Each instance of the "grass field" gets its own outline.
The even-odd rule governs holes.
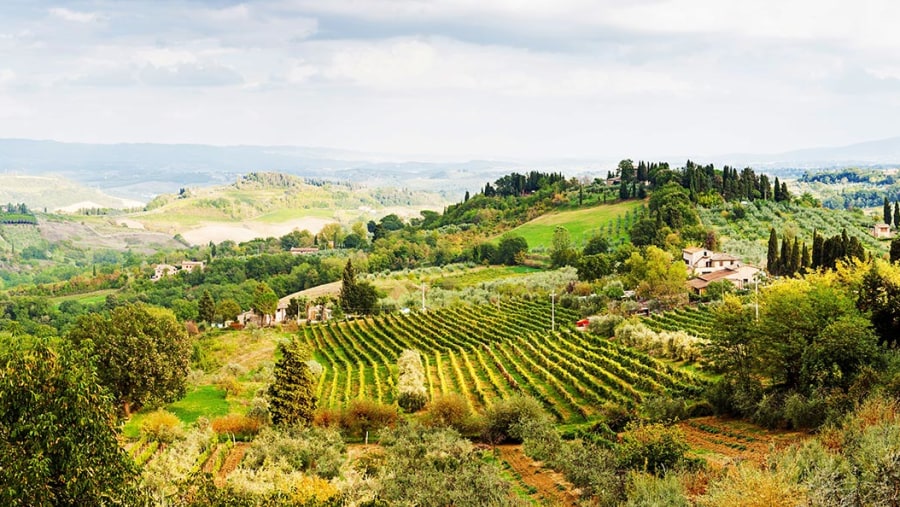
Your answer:
[[[105,301],[106,297],[111,294],[113,294],[119,290],[117,289],[105,289],[102,290],[86,293],[63,296],[51,298],[50,300],[57,308],[62,302],[67,301],[76,300],[83,304],[94,304]]]
[[[611,238],[625,237],[626,235],[622,222],[627,213],[632,213],[641,207],[642,202],[635,200],[576,210],[550,213],[533,220],[513,229],[511,233],[523,236],[531,249],[545,249],[550,247],[554,231],[557,226],[565,227],[569,232],[573,242],[578,246],[582,245],[594,235],[601,234]],[[619,219],[619,227],[615,226]]]

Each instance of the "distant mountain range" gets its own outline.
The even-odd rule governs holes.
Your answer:
[[[332,179],[370,185],[437,191],[452,199],[459,198],[465,190],[475,193],[487,182],[515,170],[535,169],[564,171],[571,174],[597,174],[613,168],[618,158],[660,158],[629,154],[593,160],[544,160],[532,163],[480,160],[460,162],[414,161],[404,157],[362,153],[336,149],[288,146],[220,146],[181,144],[87,144],[15,139],[0,139],[0,173],[27,175],[57,175],[113,195],[146,202],[157,194],[174,192],[183,187],[198,187],[232,182],[239,175],[254,171],[277,171],[304,177]],[[679,156],[666,159],[677,165],[690,158],[698,162],[754,167],[759,170],[791,175],[818,168],[857,166],[900,165],[900,136],[886,139],[843,146],[805,149],[775,154],[736,154],[712,156]]]

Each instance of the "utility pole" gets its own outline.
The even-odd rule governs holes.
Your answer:
[[[760,276],[760,272],[754,273],[755,289],[755,319],[758,324],[759,318],[759,312],[758,289],[758,284]]]
[[[555,297],[556,295],[554,291],[552,294],[551,292],[551,331],[555,333]]]
[[[425,292],[425,283],[423,282],[421,286],[422,294],[422,313],[426,312]]]

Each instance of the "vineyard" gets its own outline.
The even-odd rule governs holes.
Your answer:
[[[303,334],[325,371],[318,379],[317,391],[320,407],[341,407],[356,399],[368,399],[390,404],[394,400],[398,357],[403,349],[416,349],[421,352],[426,372],[426,388],[430,397],[451,393],[461,394],[473,410],[489,407],[495,399],[521,393],[536,397],[560,422],[576,422],[592,419],[600,405],[610,402],[632,407],[648,396],[670,392],[686,394],[696,392],[700,383],[690,374],[676,370],[644,354],[609,341],[584,335],[572,329],[578,315],[564,308],[556,308],[557,331],[550,333],[551,309],[549,304],[519,299],[505,302],[500,307],[489,305],[458,306],[408,315],[392,315],[370,319],[305,327]]]
[[[708,306],[701,306],[697,307],[686,307],[667,312],[655,314],[652,316],[643,320],[643,323],[652,330],[657,332],[670,331],[683,331],[698,338],[709,339],[714,325],[714,317]]]

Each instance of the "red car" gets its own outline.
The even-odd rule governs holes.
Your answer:
[[[577,327],[587,327],[589,324],[589,320],[587,319],[584,319],[577,321],[576,324]]]

